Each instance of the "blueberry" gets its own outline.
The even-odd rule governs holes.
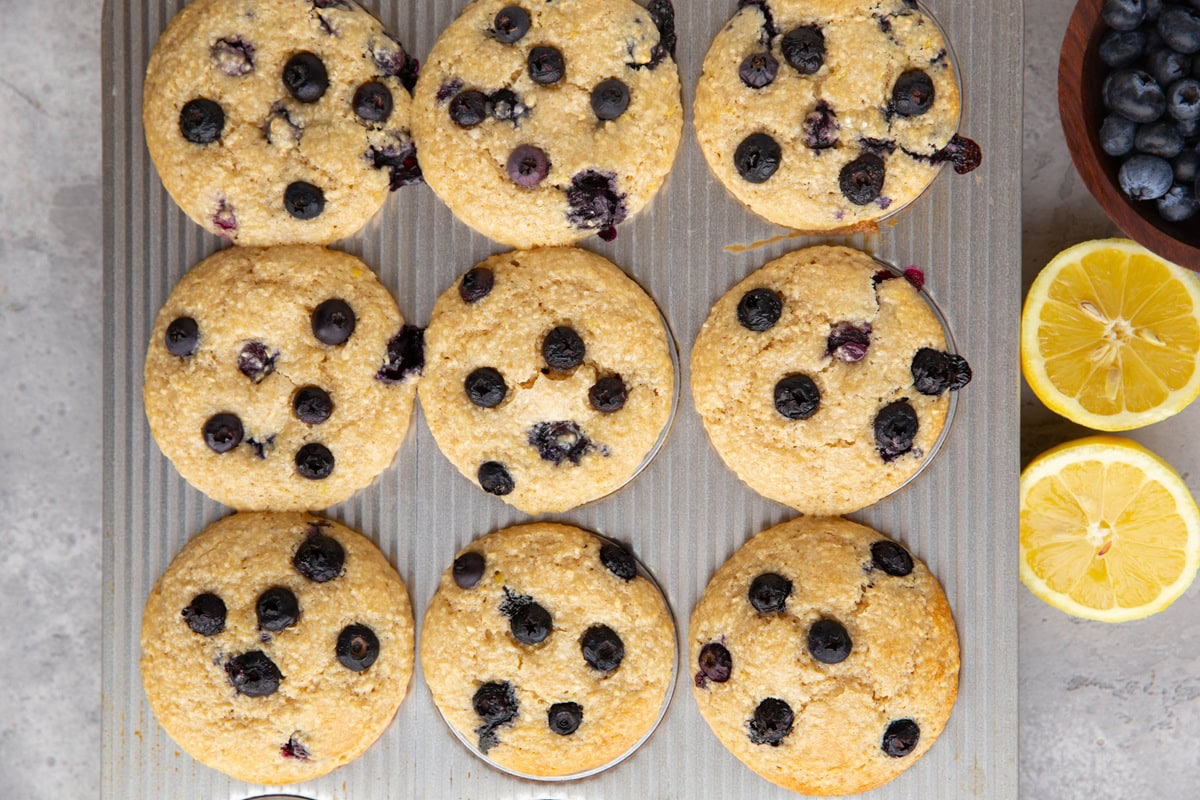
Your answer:
[[[530,429],[527,439],[529,444],[538,451],[541,458],[559,466],[566,460],[575,465],[579,465],[583,456],[593,448],[593,443],[585,436],[577,423],[569,421],[540,422]]]
[[[280,756],[284,758],[290,758],[302,761],[306,761],[310,759],[311,754],[305,746],[297,739],[294,733],[280,749]]]
[[[725,646],[717,642],[709,642],[702,647],[698,658],[698,672],[695,679],[697,687],[703,688],[705,682],[723,683],[729,680],[732,669],[732,661],[731,654]]]
[[[741,177],[750,183],[761,184],[770,179],[780,166],[782,155],[781,147],[772,137],[765,133],[759,132],[746,137],[737,147],[734,154],[734,164]]]
[[[748,723],[748,734],[752,744],[778,747],[793,728],[794,714],[789,704],[779,698],[766,698],[757,705],[753,717]]]
[[[593,89],[591,96],[591,107],[598,120],[609,121],[619,118],[627,109],[630,101],[630,92],[628,86],[623,82],[615,78],[602,81]]]
[[[1182,222],[1190,219],[1195,216],[1200,209],[1200,204],[1193,189],[1188,185],[1175,184],[1169,191],[1156,201],[1156,206],[1161,217],[1168,222]]]
[[[919,428],[918,418],[913,408],[905,398],[884,406],[877,414],[873,424],[877,451],[884,462],[890,462],[911,451]]]
[[[283,82],[290,94],[297,100],[303,103],[313,103],[320,99],[328,89],[329,81],[325,66],[319,57],[310,52],[300,52],[291,57],[284,67]]]
[[[1137,123],[1113,112],[1105,117],[1100,130],[1099,137],[1102,149],[1110,156],[1124,156],[1133,150],[1137,127]]]
[[[482,554],[475,552],[466,552],[456,558],[452,567],[452,574],[455,584],[459,587],[465,589],[472,589],[479,585],[484,573],[486,564]]]
[[[497,13],[493,21],[492,34],[497,41],[504,44],[512,44],[523,38],[531,27],[531,19],[529,13],[524,9],[518,6],[506,6]]]
[[[1162,121],[1139,126],[1135,138],[1135,149],[1141,153],[1167,159],[1175,158],[1184,148],[1184,138],[1173,122]]]
[[[1136,200],[1152,200],[1163,196],[1171,187],[1173,180],[1173,171],[1169,162],[1159,157],[1147,155],[1134,155],[1123,163],[1118,172],[1118,180],[1122,190],[1129,197]]]
[[[539,46],[532,49],[528,57],[528,74],[533,81],[540,85],[552,85],[563,79],[565,72],[565,62],[562,54],[558,49],[548,46]]]
[[[239,417],[233,413],[223,412],[212,416],[205,422],[202,431],[205,442],[210,449],[220,455],[236,448],[242,441],[244,437],[243,425]]]
[[[778,62],[771,53],[765,51],[748,55],[739,66],[739,76],[744,85],[753,89],[761,89],[773,83],[778,73]]]
[[[519,95],[508,89],[499,89],[491,94],[487,99],[487,107],[491,116],[498,121],[516,122],[528,109],[523,103]]]
[[[1142,29],[1128,31],[1109,30],[1101,39],[1099,46],[1099,54],[1102,61],[1111,68],[1118,69],[1133,66],[1142,56],[1146,47],[1146,34]]]
[[[793,583],[788,579],[775,573],[764,573],[755,577],[749,588],[748,595],[749,601],[756,611],[763,614],[784,611],[786,602],[793,590]]]
[[[333,403],[329,394],[318,386],[308,385],[297,390],[293,397],[293,411],[297,419],[307,424],[312,425],[322,424],[331,416],[333,409]]]
[[[188,357],[194,354],[198,346],[199,340],[199,331],[197,322],[192,317],[179,317],[172,321],[168,326],[165,332],[165,347],[170,354],[180,357]]]
[[[912,753],[916,748],[920,738],[920,728],[914,720],[905,718],[891,722],[885,732],[882,740],[881,749],[889,756],[897,758],[906,756]]]
[[[822,100],[806,115],[803,125],[803,143],[811,149],[820,150],[828,149],[836,146],[839,138],[839,126],[836,114],[830,105]]]
[[[600,672],[609,673],[615,670],[620,666],[625,654],[623,642],[619,635],[609,627],[605,625],[594,625],[586,630],[580,640],[581,650],[585,662],[592,668]]]
[[[890,576],[903,577],[911,574],[914,564],[910,554],[898,544],[889,540],[879,540],[871,545],[872,562],[875,568],[879,569]]]
[[[1200,51],[1200,17],[1195,12],[1181,7],[1175,6],[1163,10],[1157,22],[1157,30],[1171,49],[1183,54],[1192,54]]]
[[[297,472],[300,476],[310,480],[322,480],[328,477],[334,471],[335,461],[333,454],[326,446],[316,442],[303,445],[297,452],[294,460]]]
[[[1181,153],[1173,162],[1174,175],[1176,183],[1193,183],[1200,174],[1200,153],[1193,149],[1188,149]]]
[[[239,353],[237,364],[240,372],[257,384],[274,372],[278,352],[272,354],[262,342],[248,342]]]
[[[229,659],[225,664],[224,668],[230,682],[238,694],[254,697],[268,696],[276,692],[283,677],[278,668],[268,656],[261,651],[251,651]]]
[[[1110,27],[1118,31],[1129,31],[1138,27],[1146,17],[1146,8],[1144,0],[1105,0],[1102,12],[1103,19]]]
[[[219,38],[210,49],[210,55],[215,65],[225,74],[231,77],[239,77],[253,72],[255,47],[239,37]]]
[[[765,288],[757,288],[749,291],[742,297],[737,306],[737,317],[739,322],[744,328],[756,332],[763,332],[773,327],[778,321],[782,312],[782,300],[776,292]]]
[[[801,26],[784,35],[780,47],[785,60],[802,75],[810,75],[818,71],[824,63],[825,55],[825,39],[820,29],[815,26]]]
[[[297,549],[291,561],[294,567],[301,575],[317,583],[324,583],[342,576],[345,561],[345,552],[341,544],[332,537],[321,533],[319,526],[313,525],[308,536]]]
[[[947,391],[958,391],[969,383],[974,375],[967,361],[959,355],[942,352],[931,348],[922,347],[914,354],[910,369],[913,379],[914,386],[919,393],[930,396],[938,396]]]
[[[383,84],[377,81],[368,81],[359,86],[354,95],[352,104],[355,112],[358,117],[367,121],[381,123],[386,121],[392,114],[394,103],[390,90]]]
[[[225,116],[220,104],[202,97],[187,102],[180,111],[179,120],[179,128],[184,138],[195,144],[208,144],[221,139],[225,122]]]
[[[1146,20],[1151,21],[1157,20],[1162,10],[1164,0],[1144,0],[1146,11]]]
[[[506,169],[510,179],[517,185],[523,188],[533,188],[541,184],[547,177],[552,165],[546,153],[540,148],[526,144],[516,147],[510,155],[506,165]]]
[[[480,367],[471,372],[464,381],[464,389],[469,399],[474,405],[484,408],[495,408],[503,402],[508,392],[507,384],[499,371],[491,367]]]
[[[774,404],[778,413],[790,420],[806,420],[813,416],[820,407],[820,392],[814,381],[809,376],[802,374],[793,374],[781,379],[774,388]]]
[[[518,704],[513,687],[507,682],[492,682],[481,685],[476,691],[473,697],[472,704],[475,713],[488,725],[495,726],[509,722],[517,716]]]
[[[1191,78],[1178,81],[1170,85],[1167,91],[1167,111],[1174,119],[1182,121],[1189,121],[1200,119],[1200,81]]]
[[[298,601],[294,593],[283,587],[274,587],[262,593],[256,601],[256,613],[258,624],[258,629],[273,632],[281,631],[296,623],[300,614]]]
[[[401,187],[421,182],[423,178],[420,166],[416,158],[416,148],[411,142],[401,146],[394,144],[388,144],[382,147],[371,145],[364,156],[374,169],[388,168],[389,173],[389,189],[394,192]]]
[[[1108,108],[1136,122],[1146,123],[1158,120],[1166,110],[1166,96],[1159,84],[1148,74],[1139,70],[1121,70],[1111,74],[1105,82],[1103,91],[1105,104]]]
[[[968,138],[955,134],[951,138],[948,144],[934,155],[933,160],[937,163],[949,161],[958,175],[967,174],[978,168],[982,162],[982,150],[978,143]]]
[[[891,108],[899,115],[905,117],[914,117],[922,115],[929,111],[935,101],[935,87],[929,75],[920,70],[908,70],[900,75],[893,88]]]
[[[487,461],[480,465],[477,475],[481,488],[488,493],[499,496],[509,495],[515,488],[514,480],[504,465],[494,461]]]
[[[627,389],[620,375],[609,375],[598,379],[589,390],[588,396],[591,407],[602,413],[613,413],[623,408],[627,398]]]
[[[814,659],[826,664],[835,664],[840,663],[848,658],[852,649],[852,641],[847,631],[840,623],[833,619],[823,618],[813,623],[807,634],[807,649]]]
[[[339,634],[335,648],[335,653],[339,662],[348,669],[355,672],[361,672],[367,669],[376,661],[379,654],[380,644],[378,638],[370,628],[361,624],[352,624],[345,627]]]
[[[872,326],[869,322],[859,326],[849,322],[839,322],[833,326],[827,340],[827,347],[826,354],[840,361],[853,363],[863,360],[869,348]]]
[[[218,596],[211,593],[203,593],[194,597],[191,603],[182,610],[181,614],[187,625],[193,632],[205,636],[211,636],[221,633],[225,628],[227,610],[224,601]]]
[[[574,329],[568,326],[559,326],[552,329],[542,342],[542,353],[546,365],[552,369],[562,371],[572,370],[581,364],[586,352],[584,343]]]
[[[1168,86],[1187,77],[1192,66],[1192,60],[1187,56],[1168,49],[1164,49],[1153,52],[1148,56],[1145,66],[1147,70],[1161,86]]]
[[[306,221],[320,216],[324,209],[325,199],[323,192],[319,187],[304,181],[296,181],[289,184],[285,190],[284,197],[284,204],[285,208],[291,216],[299,220]]]
[[[1184,138],[1185,143],[1195,144],[1197,139],[1200,138],[1200,119],[1194,120],[1180,120],[1176,121],[1176,128]]]
[[[585,170],[573,176],[571,185],[566,191],[569,206],[568,221],[578,229],[600,230],[601,237],[609,239],[615,236],[615,227],[627,218],[626,195],[618,191],[615,173]]]
[[[886,170],[883,160],[877,155],[870,153],[864,153],[843,167],[839,176],[839,186],[842,193],[852,204],[864,206],[878,199],[882,192],[886,174]]]
[[[388,342],[385,362],[376,373],[375,378],[386,384],[400,383],[410,374],[420,374],[424,366],[424,328],[405,324]]]
[[[529,600],[514,611],[510,617],[510,629],[514,638],[520,643],[530,645],[541,643],[549,636],[553,629],[553,623],[550,613],[536,602]]]
[[[627,549],[618,544],[609,542],[602,545],[599,554],[602,564],[615,576],[624,581],[632,581],[637,575],[637,568],[635,560]]]
[[[470,128],[478,125],[483,122],[487,115],[487,96],[480,91],[471,89],[462,91],[456,95],[450,103],[448,112],[451,119],[456,125],[462,128]]]
[[[459,293],[461,298],[465,303],[474,304],[488,295],[494,286],[494,273],[486,267],[476,267],[464,274],[459,285]]]
[[[351,306],[340,298],[332,298],[321,303],[313,312],[311,318],[311,326],[314,337],[325,345],[338,346],[345,343],[354,332],[356,325],[356,316]]]
[[[548,711],[548,725],[551,731],[558,735],[565,736],[573,734],[579,727],[583,718],[583,709],[578,703],[570,702],[552,704]]]

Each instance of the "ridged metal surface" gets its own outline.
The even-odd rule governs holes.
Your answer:
[[[962,130],[984,146],[983,168],[964,178],[945,171],[929,193],[876,236],[840,239],[903,265],[921,265],[963,351],[975,366],[975,380],[962,394],[953,432],[936,461],[904,491],[854,517],[907,543],[943,582],[958,623],[963,660],[958,703],[945,733],[921,763],[870,796],[879,800],[1008,799],[1017,797],[1016,656],[1018,415],[1019,217],[1021,5],[1017,0],[970,3],[941,0],[929,4],[951,36],[968,95]],[[141,85],[150,48],[183,0],[109,0],[104,16],[105,361],[103,797],[107,800],[245,798],[268,790],[232,781],[184,756],[158,727],[144,699],[138,668],[141,609],[150,587],[187,539],[226,512],[182,481],[150,438],[141,401],[141,370],[149,329],[168,292],[188,268],[221,245],[173,206],[147,157],[141,124]],[[711,304],[736,281],[771,258],[816,240],[784,239],[738,254],[725,248],[786,234],[746,212],[710,177],[690,124],[690,104],[706,46],[735,8],[733,0],[677,0],[687,125],[674,171],[653,206],[622,227],[617,241],[585,243],[625,268],[658,300],[681,346],[684,391],[673,433],[657,458],[631,486],[605,501],[555,518],[628,541],[664,586],[685,637],[688,615],[712,573],[746,538],[793,513],[750,492],[727,471],[710,448],[686,387],[689,349]],[[288,790],[323,800],[338,798],[780,798],[793,796],[754,776],[720,746],[700,717],[683,677],[662,726],[638,752],[617,767],[580,783],[538,784],[506,777],[471,756],[440,722],[419,672],[390,730],[360,759],[320,780]],[[440,455],[419,412],[396,462],[373,486],[329,513],[374,538],[405,579],[420,621],[440,574],[458,548],[482,533],[528,518],[476,490]],[[398,191],[362,234],[339,245],[374,266],[409,320],[425,325],[436,296],[476,261],[503,249],[457,223],[425,186]],[[365,3],[421,59],[466,0],[378,0]]]

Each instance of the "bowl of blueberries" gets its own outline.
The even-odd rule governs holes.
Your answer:
[[[1130,237],[1174,263],[1200,271],[1200,92],[1200,0],[1079,0],[1068,26],[1059,63],[1059,101],[1061,120],[1072,158],[1085,184],[1110,218]]]

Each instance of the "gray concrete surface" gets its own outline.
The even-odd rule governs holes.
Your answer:
[[[11,800],[95,796],[98,787],[99,737],[101,386],[99,0],[59,0],[53,4],[1,0],[0,52],[7,54],[0,78],[0,361],[6,404],[0,416],[0,771],[0,799]],[[1021,587],[1020,712],[1022,798],[1029,800],[1200,798],[1200,584],[1165,613],[1146,621],[1116,627],[1078,621],[1046,607]],[[1054,253],[1070,243],[1114,232],[1075,176],[1058,124],[1055,97],[1057,52],[1072,4],[1067,0],[1028,0],[1026,15],[1024,218],[1025,284]],[[1133,434],[1179,467],[1194,490],[1200,489],[1200,403],[1174,419]],[[1023,449],[1027,456],[1082,433],[1050,415],[1025,391]],[[984,520],[974,535],[990,535]]]

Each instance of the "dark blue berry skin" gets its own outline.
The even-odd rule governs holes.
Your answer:
[[[1099,55],[1104,64],[1114,69],[1119,69],[1133,66],[1142,56],[1145,50],[1146,42],[1146,33],[1140,29],[1129,31],[1123,31],[1111,30],[1102,37],[1099,47]]]
[[[1192,60],[1187,56],[1168,49],[1163,49],[1152,53],[1147,57],[1145,68],[1161,86],[1169,86],[1175,82],[1186,78],[1191,70]]]
[[[789,704],[779,698],[766,698],[757,705],[753,718],[748,722],[748,735],[752,743],[759,745],[779,746],[792,729],[794,721],[794,713]]]
[[[1200,119],[1200,81],[1193,79],[1184,79],[1171,84],[1167,91],[1167,113],[1176,120],[1189,121]]]
[[[1104,86],[1104,99],[1106,107],[1136,122],[1145,123],[1157,121],[1166,111],[1166,97],[1160,85],[1147,73],[1140,70],[1121,70],[1110,75]]]
[[[1171,187],[1174,176],[1170,163],[1162,158],[1146,155],[1135,155],[1122,164],[1118,174],[1119,185],[1125,194],[1134,200],[1153,200],[1163,196]]]
[[[1200,119],[1194,120],[1179,120],[1175,122],[1176,128],[1184,138],[1186,142],[1193,142],[1200,137]]]
[[[1102,12],[1103,20],[1113,29],[1119,31],[1130,31],[1141,25],[1146,15],[1146,9],[1144,0],[1105,0]]]
[[[1200,16],[1185,8],[1174,6],[1163,10],[1157,22],[1157,28],[1167,45],[1172,49],[1180,53],[1189,54],[1200,52]]]
[[[1140,153],[1156,156],[1166,159],[1174,158],[1181,152],[1184,146],[1184,137],[1171,122],[1163,121],[1146,125],[1139,126],[1135,139],[1135,149]]]
[[[1192,148],[1181,153],[1173,162],[1175,181],[1182,184],[1190,184],[1195,182],[1200,172],[1200,154]]]
[[[179,123],[181,134],[190,142],[197,144],[209,144],[221,138],[225,122],[225,116],[220,104],[205,98],[196,98],[184,105],[180,112]]]
[[[1184,222],[1194,217],[1200,209],[1200,203],[1193,189],[1187,185],[1175,184],[1165,194],[1156,201],[1158,212],[1163,219],[1169,222]]]
[[[799,27],[784,35],[779,47],[786,61],[802,75],[810,75],[816,73],[824,63],[826,52],[825,39],[820,29],[815,25]]]
[[[742,141],[736,149],[734,156],[734,164],[741,177],[751,183],[760,184],[765,182],[778,170],[782,156],[782,148],[769,134],[759,132],[752,134]]]
[[[199,330],[197,322],[192,317],[181,317],[174,320],[168,327],[165,333],[165,346],[170,354],[180,357],[188,357],[194,354],[198,346],[199,338]]]
[[[886,730],[881,743],[881,748],[889,757],[900,758],[909,755],[915,750],[920,739],[920,728],[916,722],[907,718],[891,722]]]
[[[1145,0],[1146,12],[1146,21],[1156,21],[1161,13],[1163,5],[1163,0]]]
[[[311,52],[300,52],[290,58],[283,71],[283,82],[290,94],[301,103],[313,103],[320,99],[328,89],[329,83],[327,70],[321,59]]]
[[[344,628],[339,635],[335,648],[335,654],[339,662],[348,669],[354,672],[361,672],[369,668],[376,660],[379,654],[380,646],[378,638],[370,628],[361,624],[351,624]]]
[[[1133,150],[1136,132],[1138,127],[1136,123],[1118,114],[1109,114],[1105,118],[1100,130],[1100,144],[1105,153],[1111,156],[1124,156]]]
[[[778,73],[778,62],[770,52],[752,53],[745,58],[739,67],[739,76],[744,85],[753,89],[761,89],[773,83]]]
[[[579,703],[567,702],[565,703],[557,703],[551,706],[548,711],[548,725],[551,731],[562,736],[572,735],[582,723],[583,711]]]

